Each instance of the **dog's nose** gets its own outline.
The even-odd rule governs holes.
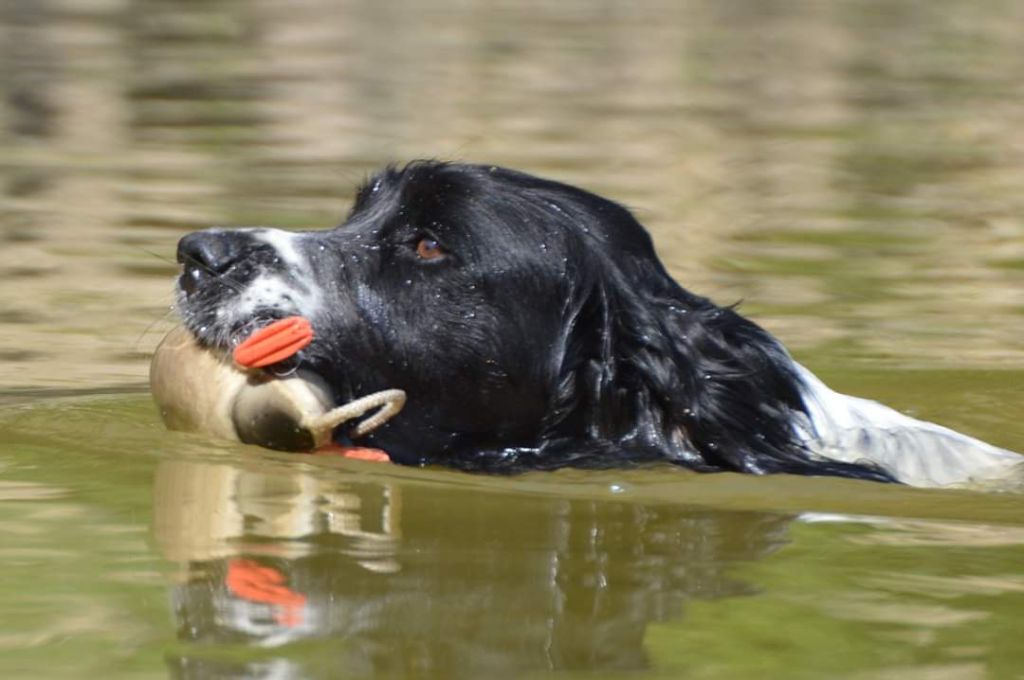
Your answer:
[[[240,259],[243,252],[242,244],[243,240],[239,235],[230,231],[208,230],[191,233],[180,239],[177,249],[177,261],[184,265],[180,279],[181,285],[186,294],[190,295],[208,279],[214,279],[225,272]]]
[[[212,230],[191,233],[180,239],[177,249],[177,261],[182,264],[199,266],[205,269],[210,273],[224,273],[238,258],[239,253],[238,240],[228,232]]]

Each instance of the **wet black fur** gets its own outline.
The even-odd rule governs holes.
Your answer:
[[[622,206],[581,189],[502,168],[426,161],[384,170],[361,189],[348,218],[337,229],[309,233],[303,247],[327,304],[313,320],[318,338],[301,359],[335,386],[339,402],[381,389],[397,387],[409,392],[407,409],[364,442],[386,449],[397,462],[489,471],[620,466],[663,460],[696,470],[833,475],[891,481],[885,472],[859,465],[813,460],[794,436],[793,421],[805,411],[790,356],[770,334],[732,310],[684,290],[665,271],[643,226]],[[267,248],[236,232],[218,232],[218,248],[230,251],[228,266],[217,266],[217,277],[180,298],[184,319],[204,343],[224,343],[238,328],[219,328],[211,310],[227,302],[253,273],[274,265]],[[449,254],[431,262],[416,257],[415,244],[424,237],[436,239]],[[259,312],[259,319],[281,315],[278,309]]]

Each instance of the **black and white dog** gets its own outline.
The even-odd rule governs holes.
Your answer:
[[[206,230],[188,235],[180,241],[178,307],[188,329],[205,345],[228,347],[259,326],[282,316],[300,315],[312,320],[317,339],[297,359],[331,385],[339,403],[379,390],[399,387],[409,394],[405,410],[364,442],[388,451],[394,461],[407,464],[439,464],[473,470],[551,469],[565,466],[608,467],[663,460],[695,470],[830,475],[933,486],[1003,477],[1024,458],[933,424],[914,420],[876,403],[834,393],[792,359],[778,341],[754,323],[678,286],[658,260],[648,233],[624,207],[578,188],[495,167],[424,161],[382,171],[361,188],[347,220],[334,230],[294,233],[271,229]]]

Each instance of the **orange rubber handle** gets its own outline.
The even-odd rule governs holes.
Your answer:
[[[233,350],[233,359],[239,365],[246,368],[261,368],[284,360],[292,356],[308,345],[313,340],[313,331],[310,321],[303,317],[291,316],[277,321],[255,332]]]

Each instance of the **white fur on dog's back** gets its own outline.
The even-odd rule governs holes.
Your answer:
[[[795,364],[802,386],[802,396],[810,417],[797,423],[798,434],[814,456],[849,463],[868,462],[876,464],[904,483],[915,486],[930,487],[979,484],[1024,477],[1024,456],[991,445],[941,426],[912,418],[876,402],[838,393],[829,388],[803,366]]]

